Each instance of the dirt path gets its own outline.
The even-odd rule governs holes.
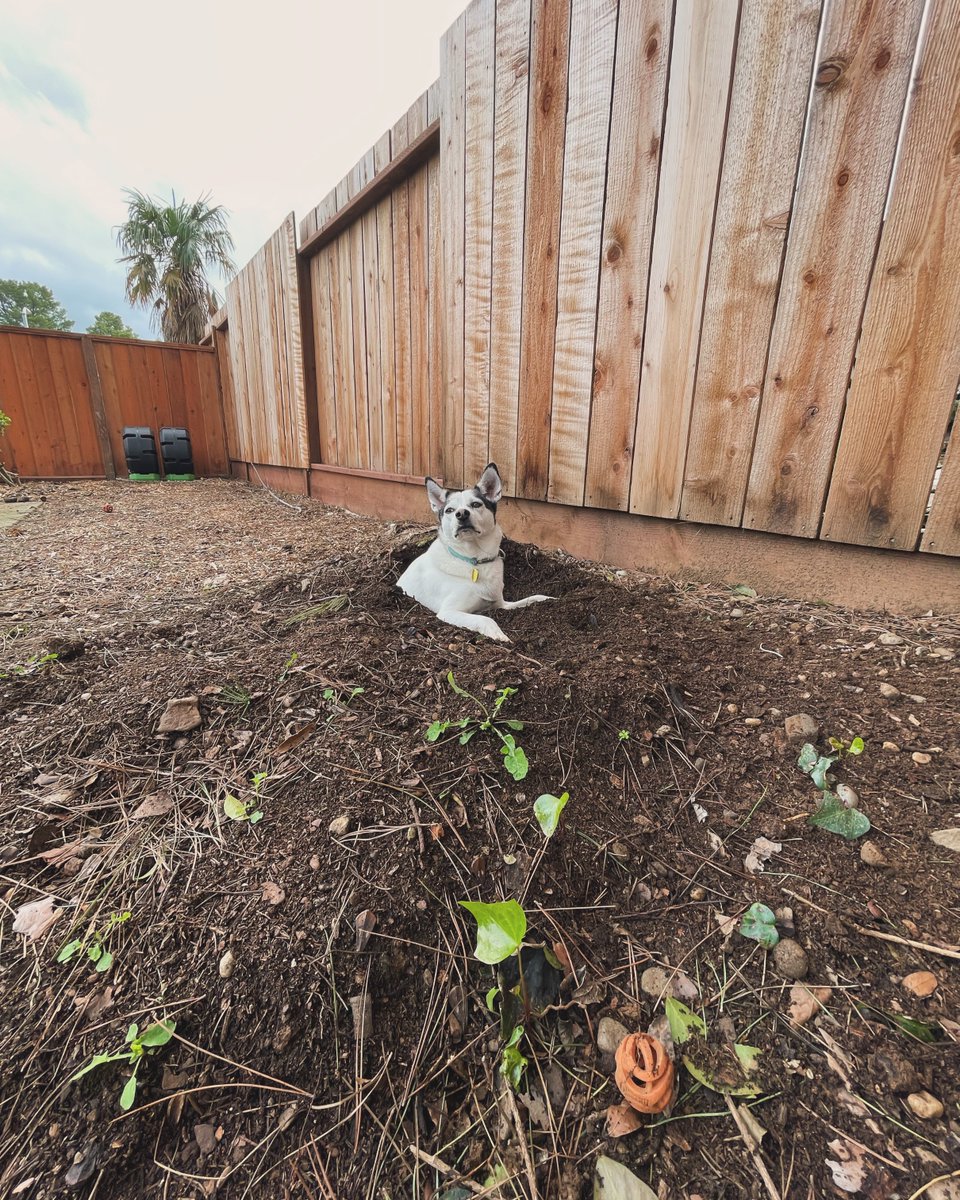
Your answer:
[[[504,615],[512,647],[465,637],[398,599],[390,586],[415,550],[416,533],[226,481],[185,485],[76,484],[26,489],[43,503],[0,538],[0,1195],[133,1197],[444,1197],[590,1197],[599,1156],[618,1160],[662,1197],[908,1197],[960,1166],[960,854],[930,836],[960,826],[960,633],[956,621],[892,619],[752,595],[624,574],[510,545],[506,593],[552,592],[560,602]],[[709,1028],[681,1048],[707,1087],[678,1062],[679,1093],[670,1109],[617,1138],[612,1050],[623,1031],[644,1031],[664,1009],[663,989],[679,993]],[[523,967],[530,1012],[485,999],[498,977],[474,956],[476,927],[459,900],[522,901],[527,921]],[[786,718],[809,715],[818,752],[864,740],[831,769],[873,827],[853,840],[808,823],[822,796],[797,764],[803,739],[788,744]],[[71,1082],[93,1055],[119,1052],[132,1022],[144,1029],[175,1021],[172,1039],[143,1052],[131,1115],[119,1108],[130,1065],[110,1062]],[[754,902],[771,909],[781,943],[769,952],[737,930]],[[722,1090],[738,1087],[765,1134],[751,1156]],[[523,1024],[516,1096],[503,1083],[501,1029]],[[549,842],[533,816],[537,796],[570,794]],[[168,700],[194,696],[197,714],[183,731],[159,732]],[[744,1077],[732,1043],[758,1047],[755,1072]],[[923,1191],[932,1200],[957,1200],[960,1178]],[[523,725],[477,728],[505,688],[499,718]],[[519,978],[513,957],[499,979],[507,997]]]

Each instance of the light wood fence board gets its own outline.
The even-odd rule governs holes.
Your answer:
[[[740,3],[735,0],[677,0],[671,70],[648,297],[630,499],[630,511],[675,518],[679,512],[688,428],[694,388],[699,325],[701,321]]]
[[[360,219],[365,277],[364,286],[366,376],[368,393],[368,417],[371,467],[376,470],[385,470],[382,377],[380,358],[381,335],[380,330],[379,279],[380,270],[376,210],[370,208]]]
[[[741,520],[807,106],[821,12],[820,0],[744,0],[704,312],[680,514],[683,519],[738,526]]]
[[[461,483],[463,476],[464,262],[464,192],[465,34],[466,16],[465,12],[444,35],[441,45],[440,103],[441,111],[440,201],[443,248],[444,316],[443,356],[444,372],[444,466],[447,479],[453,484]]]
[[[477,480],[489,459],[490,360],[491,354],[490,324],[491,308],[493,157],[494,117],[495,0],[472,0],[466,15],[465,76],[466,81],[464,195],[464,314],[465,326],[463,402],[464,457],[463,482]]]
[[[429,453],[425,474],[444,478],[444,408],[443,339],[444,321],[443,298],[443,251],[440,208],[440,169],[438,156],[428,162],[428,207],[429,244],[428,265],[429,308],[429,404],[430,418]]]
[[[600,272],[593,391],[586,464],[585,503],[592,506],[621,509],[628,508],[650,257],[659,171],[673,5],[670,0],[620,0]]]
[[[956,44],[960,25],[960,0],[934,0],[929,12],[886,217],[870,289],[821,532],[823,539],[915,549],[960,374],[960,56]]]
[[[334,463],[339,461],[337,426],[336,388],[335,384],[330,282],[330,258],[335,252],[332,247],[326,247],[309,261],[311,287],[313,298],[314,326],[313,330],[317,385],[317,399],[321,462]]]
[[[524,291],[522,312],[516,495],[543,500],[547,493],[552,385],[557,313],[557,290],[570,23],[570,0],[533,0],[530,42],[530,69],[524,245]]]
[[[524,240],[527,125],[529,102],[530,0],[498,0],[496,7],[495,105],[490,340],[493,350],[490,367],[489,455],[499,466],[508,495],[516,490],[521,317],[523,294],[523,254],[518,251]]]
[[[945,555],[960,555],[960,421],[955,418],[943,465],[940,472],[929,518],[924,531],[921,550]]]
[[[876,5],[872,0],[836,0],[828,6],[769,356],[743,522],[747,527],[811,537],[818,534],[854,352],[879,233],[923,5],[921,0]]]
[[[358,463],[361,468],[369,468],[371,464],[370,422],[371,418],[367,387],[366,318],[364,295],[365,269],[363,254],[363,235],[360,223],[355,221],[347,232],[351,265],[351,278],[350,301],[353,307],[352,322],[353,334],[352,351],[355,382],[355,417],[357,425]],[[348,198],[353,198],[373,176],[373,154],[372,149],[354,167],[349,177]]]
[[[386,196],[375,208],[378,238],[379,270],[378,279],[381,385],[381,395],[384,459],[384,469],[391,473],[397,472],[397,432],[395,322],[394,255],[392,196]]]
[[[428,169],[425,164],[410,178],[408,191],[409,199],[412,390],[411,403],[413,417],[412,472],[424,476],[433,469],[430,464],[430,364],[429,319],[430,292],[429,281],[429,186]]]
[[[394,299],[395,310],[394,327],[396,375],[397,470],[403,474],[411,474],[413,470],[413,454],[414,432],[412,393],[413,381],[411,300],[410,285],[410,220],[409,181],[404,178],[392,192]],[[392,142],[394,153],[404,149],[409,143],[409,112],[392,129]]]
[[[557,323],[552,385],[549,453],[548,500],[582,505],[584,495],[594,360],[608,142],[617,29],[618,0],[573,0],[571,21],[557,297]]]

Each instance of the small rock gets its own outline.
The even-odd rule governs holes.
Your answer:
[[[610,847],[610,855],[621,862],[627,861],[630,857],[630,850],[628,846],[621,841],[614,841]]]
[[[925,765],[930,763],[932,759],[930,754],[922,752],[913,752],[911,756],[913,761],[919,765]]]
[[[198,706],[198,699],[195,695],[187,697],[169,700],[158,724],[158,733],[180,733],[189,732],[199,727],[202,721]]]
[[[311,869],[315,871],[320,869],[321,863],[321,859],[316,855],[312,855],[309,861],[309,865]]]
[[[744,719],[744,724],[747,726],[754,727],[758,726],[762,723],[760,718],[749,717]]]
[[[744,610],[740,608],[734,608],[730,610],[730,616],[737,618],[744,616]]]
[[[815,743],[820,731],[819,723],[811,716],[805,713],[801,713],[787,717],[784,723],[784,728],[788,741],[792,743],[802,743],[806,742]]]
[[[691,979],[683,972],[675,972],[655,966],[646,969],[641,976],[640,986],[643,993],[655,1001],[667,995],[688,1004],[698,999],[699,995],[698,989]]]
[[[839,783],[835,787],[836,794],[846,808],[851,809],[857,808],[859,804],[859,797],[854,788],[844,783]]]
[[[221,958],[219,964],[218,969],[220,977],[224,979],[229,979],[235,971],[236,959],[232,951],[228,949]]]
[[[896,699],[901,695],[900,690],[890,683],[880,682],[879,689],[882,696],[888,699]]]
[[[926,971],[917,971],[906,976],[902,981],[903,988],[916,997],[921,998],[929,997],[938,988],[938,980],[932,972]]]
[[[809,970],[809,961],[807,953],[799,943],[790,938],[783,938],[777,944],[772,951],[773,968],[782,978],[801,980],[805,978]]]
[[[899,753],[900,749],[899,745],[891,741],[884,741],[882,745],[882,750],[894,753]]]
[[[280,885],[273,881],[267,881],[262,884],[262,900],[272,906],[277,906],[283,903],[285,899],[285,891]]]
[[[209,1154],[215,1151],[217,1147],[216,1127],[212,1124],[198,1124],[194,1126],[194,1137],[200,1150],[204,1154]]]
[[[77,1188],[92,1176],[97,1167],[100,1155],[100,1143],[92,1141],[74,1154],[72,1163],[64,1177],[65,1184],[71,1188]]]
[[[597,1043],[598,1049],[607,1054],[614,1055],[617,1049],[625,1038],[629,1036],[629,1031],[623,1024],[611,1017],[605,1015],[599,1022],[597,1036]]]
[[[696,886],[691,889],[690,898],[695,902],[699,902],[704,900],[706,896],[706,892],[704,888],[699,886]]]
[[[937,1119],[944,1114],[944,1106],[937,1098],[927,1091],[922,1091],[907,1095],[907,1103],[913,1113],[922,1120],[930,1120]]]
[[[334,837],[341,837],[347,834],[351,828],[352,821],[350,815],[342,815],[333,819],[328,827],[330,835]]]
[[[860,855],[861,861],[870,866],[881,868],[889,866],[888,861],[879,846],[871,840],[867,840],[861,845]]]
[[[828,987],[808,987],[797,983],[789,990],[790,1004],[788,1011],[788,1018],[795,1026],[801,1026],[811,1019],[830,999],[832,995],[832,989]]]
[[[878,641],[883,645],[889,646],[903,645],[904,639],[898,635],[893,633],[886,632],[879,635]]]

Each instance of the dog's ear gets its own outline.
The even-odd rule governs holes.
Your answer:
[[[446,504],[446,492],[435,480],[430,477],[426,477],[425,482],[431,508],[437,515],[441,514]]]
[[[495,505],[500,501],[502,494],[502,484],[499,472],[496,464],[490,463],[485,468],[477,484],[477,489],[481,496],[491,505]]]

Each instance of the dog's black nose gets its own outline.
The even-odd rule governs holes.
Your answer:
[[[468,509],[461,509],[456,512],[457,520],[462,524],[468,524],[470,519],[470,513]]]

